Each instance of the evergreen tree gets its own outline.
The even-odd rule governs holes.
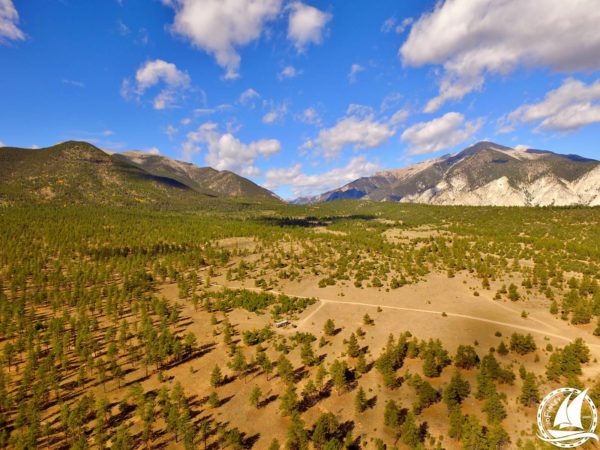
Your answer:
[[[214,388],[219,387],[223,382],[223,376],[220,367],[216,364],[212,371],[210,377],[210,385]]]
[[[316,362],[317,358],[315,357],[311,341],[305,341],[302,346],[300,352],[302,363],[307,366],[312,366]]]
[[[483,409],[484,412],[486,412],[488,419],[488,423],[492,424],[497,423],[504,419],[506,416],[506,410],[504,406],[501,398],[499,394],[494,390],[486,399]]]
[[[521,393],[519,397],[519,401],[522,405],[526,406],[530,406],[533,404],[539,403],[540,397],[536,379],[534,372],[527,372],[523,381]]]
[[[397,403],[393,400],[388,400],[386,403],[384,413],[384,422],[385,426],[390,427],[396,431],[401,424],[401,410]]]
[[[470,385],[468,381],[463,378],[459,371],[455,371],[447,387],[444,391],[443,396],[444,401],[447,405],[449,409],[451,409],[461,404],[463,400],[467,398],[470,393]]]
[[[364,353],[365,352],[360,352],[356,363],[356,370],[359,374],[363,374],[367,372],[368,371],[368,367]]]
[[[480,361],[480,360],[475,350],[472,346],[468,345],[459,345],[455,356],[454,361],[456,367],[466,369],[470,369],[478,366]]]
[[[279,408],[284,416],[290,416],[295,413],[298,407],[298,398],[295,387],[292,383],[288,384],[284,393],[280,398],[280,404]]]
[[[304,423],[298,414],[293,414],[292,417],[291,422],[289,426],[287,435],[288,435],[286,446],[290,450],[307,450],[309,445],[308,434],[305,429],[305,425]]]
[[[364,389],[360,386],[357,392],[355,399],[355,408],[358,413],[362,412],[366,410],[368,404],[366,396]]]
[[[259,386],[254,386],[250,394],[250,404],[256,408],[260,407],[260,400],[262,396],[262,391]]]
[[[400,433],[402,442],[411,448],[416,448],[422,443],[423,439],[420,429],[416,422],[415,417],[410,411],[406,416],[406,417],[400,428]]]
[[[338,394],[345,388],[348,381],[347,372],[347,366],[345,362],[341,362],[336,359],[332,364],[330,368],[330,375],[332,379],[334,387],[336,387]]]
[[[360,347],[356,336],[355,333],[352,333],[348,341],[347,348],[347,352],[348,356],[354,358],[358,356],[360,352]]]
[[[324,327],[324,331],[325,335],[329,336],[333,336],[335,334],[336,328],[334,321],[332,319],[328,319],[325,323]]]
[[[287,383],[293,381],[293,367],[290,361],[282,354],[277,361],[277,373],[282,380]]]

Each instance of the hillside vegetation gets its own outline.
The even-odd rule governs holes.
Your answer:
[[[532,432],[536,406],[544,392],[562,385],[589,387],[596,401],[600,400],[596,359],[600,354],[600,210],[585,208],[481,208],[391,204],[345,201],[305,207],[274,204],[267,208],[241,202],[212,203],[212,209],[180,212],[132,208],[25,206],[0,207],[0,448],[288,448],[293,449],[390,448],[541,448]],[[90,152],[104,165],[120,164]],[[432,289],[436,282],[444,287],[439,299]],[[485,322],[471,334],[479,313]],[[134,168],[123,173],[142,182]],[[282,319],[291,325],[274,327]]]

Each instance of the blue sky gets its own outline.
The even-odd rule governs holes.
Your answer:
[[[600,159],[600,30],[600,11],[595,0],[582,0],[565,9],[563,0],[517,0],[405,1],[163,0],[107,0],[92,2],[69,0],[0,0],[0,144],[24,147],[42,147],[70,139],[87,140],[108,151],[143,150],[237,172],[267,186],[286,198],[323,191],[384,168],[395,168],[457,150],[484,138],[510,146],[525,145]]]

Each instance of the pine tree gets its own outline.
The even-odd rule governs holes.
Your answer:
[[[282,380],[287,383],[291,382],[293,379],[293,367],[290,361],[282,354],[277,361],[277,373]]]
[[[384,425],[393,429],[397,429],[401,423],[401,412],[400,408],[397,403],[393,400],[388,400],[386,403],[384,413]]]
[[[499,355],[504,356],[508,354],[509,352],[509,350],[503,340],[499,345],[497,351]]]
[[[423,439],[420,431],[419,426],[417,426],[415,418],[413,414],[409,412],[400,428],[401,439],[404,444],[411,448],[417,448],[421,443]]]
[[[337,390],[339,394],[346,385],[348,381],[347,374],[347,367],[345,362],[341,362],[336,359],[332,364],[330,368],[330,375],[332,379],[333,383]]]
[[[308,435],[304,427],[306,426],[298,414],[293,414],[291,422],[287,432],[288,437],[286,447],[291,450],[307,450],[309,445]]]
[[[356,370],[359,374],[363,374],[367,372],[368,371],[368,367],[364,353],[365,352],[360,352],[356,363]]]
[[[118,450],[129,450],[134,448],[134,442],[133,438],[125,424],[121,424],[117,429],[113,438],[112,441],[111,449]]]
[[[324,327],[324,331],[325,335],[329,336],[333,336],[335,334],[336,328],[334,321],[332,319],[328,319],[325,323]]]
[[[533,404],[539,403],[540,397],[536,379],[534,372],[527,372],[524,379],[520,397],[519,398],[520,403],[525,406],[530,406]]]
[[[321,393],[322,393],[325,386],[324,383],[325,378],[327,374],[327,372],[323,364],[321,363],[318,368],[315,377],[315,385],[320,394]]]
[[[463,378],[460,372],[456,371],[453,375],[447,387],[444,392],[443,397],[444,401],[447,405],[449,409],[451,409],[462,403],[463,400],[469,396],[470,392],[470,385],[468,381]]]
[[[248,364],[243,354],[239,348],[237,348],[231,360],[228,365],[237,375],[239,377],[246,372],[247,368],[248,368]]]
[[[355,399],[355,408],[358,413],[362,412],[366,410],[368,404],[365,392],[361,385],[358,390]]]
[[[354,358],[358,356],[360,352],[360,347],[356,336],[355,333],[352,333],[348,341],[347,348],[347,352],[348,356]]]
[[[220,367],[216,364],[211,373],[210,380],[210,385],[214,388],[219,387],[223,382],[223,376]]]
[[[288,384],[284,393],[280,399],[280,404],[279,408],[284,416],[290,416],[297,410],[298,404],[298,398],[295,387],[292,383]]]
[[[449,417],[449,428],[448,435],[452,438],[457,440],[461,439],[463,424],[464,419],[459,405],[450,408]]]
[[[504,419],[506,416],[506,410],[502,402],[500,395],[496,391],[492,391],[492,392],[486,399],[483,409],[484,412],[486,412],[488,419],[488,423],[492,424],[497,423]]]
[[[307,366],[311,366],[315,363],[316,359],[316,358],[313,351],[312,344],[310,341],[305,341],[302,346],[300,352],[302,363]]]
[[[260,407],[260,400],[262,396],[262,391],[259,386],[254,386],[250,394],[250,404],[256,408]]]

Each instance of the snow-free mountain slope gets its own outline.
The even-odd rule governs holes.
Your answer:
[[[339,188],[314,197],[299,198],[295,203],[309,203],[352,198],[358,198],[376,201],[393,201],[451,205],[537,206],[600,205],[600,162],[575,155],[564,155],[543,150],[512,148],[485,141],[467,148],[460,152],[425,161],[402,169],[381,171],[370,177],[363,177]]]

